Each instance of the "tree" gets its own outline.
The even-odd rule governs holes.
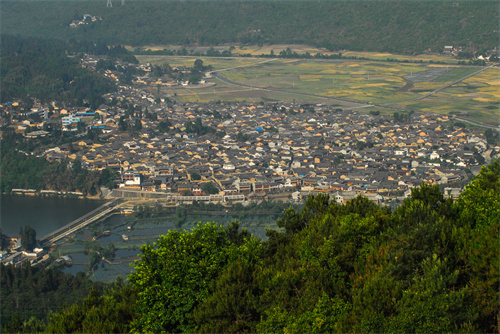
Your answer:
[[[0,227],[0,249],[3,250],[7,248],[9,244],[9,240],[7,236],[6,235],[2,233],[2,229]]]
[[[500,246],[500,239],[499,235],[500,225],[500,160],[494,160],[490,165],[483,167],[475,180],[471,181],[459,198],[457,204],[459,208],[458,227],[453,234],[457,244],[457,251],[459,259],[465,263],[465,268],[463,272],[470,280],[470,285],[475,307],[479,312],[479,318],[482,322],[480,331],[489,332],[497,332],[499,324],[498,306],[500,302],[498,287],[500,283],[500,256],[498,250]]]
[[[36,231],[28,225],[25,228],[21,227],[20,230],[21,240],[21,244],[22,248],[28,251],[32,251],[36,244]]]
[[[261,313],[258,308],[261,291],[255,274],[262,262],[261,251],[262,245],[256,238],[248,238],[243,245],[233,253],[235,257],[231,260],[226,268],[221,270],[221,274],[214,283],[210,294],[206,300],[199,304],[193,312],[193,316],[197,324],[197,332],[216,333],[257,332],[255,327],[260,318]]]
[[[134,308],[137,298],[137,294],[130,284],[125,284],[119,276],[117,281],[112,283],[107,286],[103,294],[97,289],[92,289],[86,298],[80,303],[76,303],[55,313],[51,314],[48,320],[48,324],[44,332],[51,333],[68,333],[72,332],[89,333],[125,333],[130,331],[130,322],[135,316]]]
[[[147,245],[141,247],[141,261],[135,263],[135,271],[129,276],[129,280],[138,293],[138,298],[136,311],[139,317],[130,324],[133,331],[144,332],[179,332],[194,331],[195,325],[191,313],[196,306],[207,298],[210,286],[219,273],[225,266],[228,260],[228,251],[229,241],[225,231],[222,227],[208,223],[204,225],[200,223],[190,232],[170,231],[159,239],[153,246]]]
[[[192,73],[189,78],[189,83],[194,84],[198,83],[201,79],[201,74],[199,73]]]
[[[201,186],[202,191],[206,193],[207,194],[215,194],[219,193],[219,191],[217,187],[211,182],[206,182],[208,183],[203,183]]]
[[[194,69],[200,71],[200,73],[203,69],[203,60],[199,59],[196,59],[194,62]]]
[[[168,119],[163,121],[162,121],[158,123],[157,128],[157,130],[161,132],[161,133],[165,133],[170,131],[170,126],[171,128],[172,124]]]

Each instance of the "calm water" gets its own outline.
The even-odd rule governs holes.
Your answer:
[[[20,227],[29,225],[37,231],[37,239],[67,224],[81,216],[91,211],[104,203],[104,201],[83,199],[45,198],[13,196],[2,196],[0,199],[0,225],[4,234],[19,235]]]
[[[110,263],[100,262],[98,269],[91,274],[92,280],[110,281],[115,280],[117,276],[127,277],[133,269],[130,265],[141,252],[140,247],[145,244],[151,244],[157,241],[160,235],[168,233],[169,230],[176,229],[175,224],[167,218],[163,221],[152,222],[147,220],[135,223],[127,222],[124,215],[117,214],[112,216],[96,225],[89,226],[79,231],[72,242],[62,243],[54,255],[69,254],[73,259],[73,266],[61,269],[65,272],[75,274],[80,271],[84,271],[88,260],[88,255],[84,254],[84,242],[92,239],[91,232],[109,230],[111,234],[96,241],[103,248],[113,243],[117,249],[115,256]],[[31,225],[37,232],[37,239],[65,225],[101,205],[105,201],[73,199],[6,196],[0,198],[1,226],[3,233],[17,235],[21,226]],[[191,217],[179,230],[189,230],[195,226],[198,221],[215,221],[223,225],[229,224],[235,217],[228,216],[210,216],[205,220],[198,217]],[[261,223],[251,218],[241,225],[247,227],[251,233],[265,239],[265,228],[276,228],[275,224]],[[129,240],[123,240],[122,235],[126,235]]]

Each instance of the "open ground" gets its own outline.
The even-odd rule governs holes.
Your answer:
[[[392,112],[396,109],[459,115],[476,122],[493,125],[500,125],[500,68],[491,67],[464,80],[420,100],[414,100],[478,71],[482,67],[460,65],[411,62],[406,63],[378,60],[343,59],[339,60],[304,59],[267,59],[246,57],[242,58],[234,57],[230,58],[200,57],[206,65],[211,65],[214,70],[213,76],[206,81],[216,84],[210,87],[162,88],[160,93],[172,95],[184,102],[204,102],[220,100],[233,101],[295,101],[299,103],[319,103],[351,108],[364,107],[364,111],[377,110],[384,112]],[[192,66],[197,57],[149,56],[137,56],[140,62],[156,64],[168,63],[172,66]],[[373,58],[387,56],[373,53]],[[395,58],[389,55],[385,58]]]

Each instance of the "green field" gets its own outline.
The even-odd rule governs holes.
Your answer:
[[[214,77],[206,80],[216,85],[208,88],[162,88],[161,93],[173,95],[184,102],[205,102],[217,100],[236,101],[295,101],[299,103],[309,103],[338,104],[346,107],[355,108],[367,103],[384,104],[416,111],[441,113],[446,114],[454,112],[478,122],[494,124],[499,124],[500,114],[497,103],[500,99],[499,88],[499,68],[491,68],[430,96],[422,100],[410,101],[466,76],[480,69],[478,67],[421,63],[403,63],[363,60],[270,59],[252,58],[215,58],[201,57],[205,65],[212,65],[218,75],[230,81],[230,84]],[[192,57],[139,56],[140,62],[168,63],[172,66],[181,65],[189,66],[196,58]]]
[[[466,117],[481,123],[500,124],[500,69],[496,67],[490,68],[467,79],[443,90],[423,100],[405,103],[401,103],[402,106],[416,110],[447,114],[452,113]],[[476,68],[465,69],[461,74],[466,75],[478,70]]]
[[[473,73],[479,69],[476,67],[459,67],[457,68],[450,68],[450,70],[445,74],[435,79],[434,81],[441,82],[452,82]]]
[[[223,57],[218,58],[214,57],[197,57],[187,56],[183,57],[173,56],[140,55],[136,56],[140,63],[149,63],[153,65],[160,65],[168,63],[171,67],[180,66],[192,67],[196,59],[200,59],[204,61],[203,65],[206,66],[212,65],[216,69],[229,68],[256,63],[257,62],[262,61],[262,59],[249,58]]]

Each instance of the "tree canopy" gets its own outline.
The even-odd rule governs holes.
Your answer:
[[[18,36],[1,35],[2,53],[2,61],[0,65],[0,76],[2,89],[1,102],[11,101],[16,98],[36,98],[45,103],[56,100],[70,106],[84,106],[85,102],[92,107],[96,108],[103,103],[102,95],[112,91],[115,87],[109,80],[95,73],[82,68],[78,63],[77,59],[68,57],[67,52],[73,50],[71,46],[61,41],[36,38],[22,38]]]
[[[125,304],[106,303],[95,314],[87,301],[56,313],[49,320],[49,324],[57,323],[59,327],[45,327],[54,332],[88,329],[105,332],[113,328],[136,332],[376,332],[497,332],[499,320],[499,254],[500,162],[496,160],[484,168],[456,201],[443,195],[438,186],[426,185],[413,189],[410,197],[394,210],[376,204],[364,197],[358,197],[341,206],[326,195],[310,196],[301,210],[288,209],[277,223],[281,230],[268,232],[268,240],[262,241],[252,237],[235,223],[225,228],[214,223],[200,224],[190,231],[170,231],[153,244],[141,247],[141,260],[134,264],[135,270],[129,277],[127,301],[134,309],[126,308],[127,317],[116,317]],[[114,292],[101,295],[91,293],[87,300],[102,301],[113,300]],[[69,327],[77,318],[80,323],[88,323],[88,327]],[[95,325],[106,318],[106,327]],[[38,324],[25,322],[25,326],[34,326]],[[119,328],[115,321],[124,321]]]
[[[498,31],[499,11],[496,1],[438,1],[432,2],[404,1],[400,2],[370,1],[256,1],[127,1],[124,6],[106,7],[106,2],[100,1],[39,2],[21,1],[6,1],[2,6],[2,24],[5,31],[28,36],[48,36],[65,39],[101,41],[109,45],[118,43],[137,46],[156,45],[185,45],[194,44],[203,45],[258,44],[304,44],[336,50],[379,51],[401,53],[420,53],[429,50],[442,52],[444,45],[472,46],[476,49],[493,48],[498,46]],[[102,19],[72,28],[68,27],[73,20],[80,19],[88,12]]]

